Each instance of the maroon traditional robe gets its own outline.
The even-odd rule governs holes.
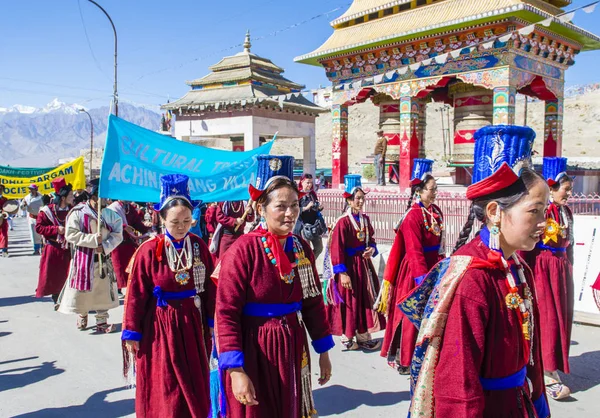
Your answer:
[[[535,410],[531,401],[546,402],[540,339],[540,317],[531,269],[524,265],[526,279],[533,296],[534,309],[533,350],[534,365],[526,364],[522,329],[517,312],[507,307],[505,297],[509,291],[505,273],[500,269],[468,269],[457,288],[448,316],[440,352],[439,362],[435,370],[434,392],[436,417],[475,417],[496,418],[519,417],[538,417],[527,412]],[[533,390],[531,394],[526,380],[522,387],[499,390],[483,390],[480,378],[502,378],[520,371],[526,365],[527,377],[531,381]],[[465,255],[487,260],[489,249],[479,236],[458,250],[454,255]],[[518,284],[519,294],[523,297],[523,285]],[[519,283],[518,275],[514,271],[515,281]]]
[[[8,248],[8,234],[9,228],[8,221],[5,219],[0,226],[0,249],[4,249]],[[4,197],[0,197],[0,214],[4,204],[8,201],[6,200],[9,200]]]
[[[123,240],[119,246],[111,253],[111,259],[117,280],[117,287],[120,289],[127,287],[128,276],[126,270],[131,258],[137,249],[138,245],[134,237],[132,237],[123,227]],[[143,235],[150,230],[143,222],[143,218],[132,204],[128,203],[129,204],[122,204],[126,215],[127,224]]]
[[[367,245],[376,249],[374,255],[378,255],[374,235],[374,230],[367,215],[363,215],[368,233],[368,243],[358,239],[356,230],[346,215],[337,221],[330,238],[330,252],[336,286],[343,300],[342,303],[327,306],[328,319],[333,335],[339,336],[344,335],[349,338],[355,337],[357,333],[375,332],[385,329],[385,317],[372,309],[380,288],[378,276],[371,259],[363,259],[363,252]],[[340,272],[345,272],[350,276],[352,289],[343,288],[340,283]]]
[[[415,279],[427,274],[432,267],[444,257],[440,253],[441,235],[437,236],[430,230],[426,230],[421,207],[416,202],[408,212],[396,234],[384,275],[384,279],[394,286],[390,296],[386,330],[381,352],[381,357],[388,357],[388,361],[394,361],[398,348],[400,348],[400,365],[406,367],[410,366],[414,352],[418,331],[414,326],[401,312],[397,307],[398,303],[416,287]],[[444,222],[438,217],[437,212],[441,213],[440,208],[432,204],[429,210],[434,216],[439,226]],[[430,216],[426,215],[428,224],[431,228]]]
[[[48,208],[60,225],[55,225],[53,221],[49,218],[42,209],[38,214],[35,229],[38,234],[44,237],[46,243],[43,248],[40,260],[40,266],[38,284],[36,291],[36,296],[38,298],[49,295],[59,295],[68,276],[71,257],[71,252],[69,247],[64,248],[62,244],[58,242],[59,234],[58,235],[59,226],[65,226],[65,221],[70,209],[61,210],[56,204],[49,204]]]
[[[176,418],[183,417],[207,418],[210,410],[209,373],[208,359],[210,352],[209,324],[214,316],[215,285],[210,278],[213,268],[212,259],[204,242],[197,236],[190,234],[192,245],[200,248],[200,257],[206,268],[204,291],[200,294],[202,314],[195,305],[194,299],[168,300],[166,307],[157,307],[157,298],[153,293],[158,285],[164,293],[195,290],[193,268],[189,270],[190,280],[185,286],[176,282],[175,275],[168,266],[163,235],[143,243],[136,253],[127,289],[122,339],[139,340],[139,350],[136,360],[136,413],[138,417]]]
[[[246,224],[246,222],[242,223],[237,230],[235,220],[243,216],[245,209],[243,201],[236,201],[232,202],[222,202],[217,205],[215,211],[215,218],[218,223],[222,225],[221,238],[220,238],[218,250],[215,255],[219,260],[222,256],[239,237],[243,235]],[[227,210],[223,207],[226,205],[228,206]],[[249,221],[252,219],[246,219]]]
[[[570,372],[568,357],[569,353],[574,312],[574,289],[572,257],[573,249],[569,236],[572,234],[573,216],[569,208],[564,206],[569,225],[564,238],[558,233],[557,242],[550,240],[545,244],[541,243],[532,251],[523,255],[534,272],[536,289],[538,297],[537,301],[540,309],[541,335],[543,360],[545,370],[550,371],[560,370],[566,373]],[[546,211],[546,218],[554,219],[564,228],[564,223],[559,215],[559,208],[552,202]]]
[[[228,413],[228,418],[301,418],[301,378],[300,374],[303,352],[308,352],[306,329],[310,335],[315,350],[324,347],[316,342],[333,342],[325,316],[324,302],[321,294],[308,298],[303,298],[303,291],[297,267],[294,280],[291,284],[287,284],[281,279],[278,269],[268,259],[259,236],[253,233],[240,237],[230,248],[227,257],[222,259],[218,282],[216,309],[216,336],[220,369],[243,367],[253,384],[259,405],[245,407],[233,395],[229,374],[224,371]],[[244,307],[249,304],[289,304],[302,302],[302,322],[296,312],[281,316],[270,317],[244,315]],[[305,253],[312,264],[315,283],[319,290],[320,285],[311,248],[305,241],[300,240]],[[295,260],[290,250],[286,254],[290,261]]]

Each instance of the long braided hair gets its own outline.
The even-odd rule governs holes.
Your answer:
[[[493,195],[480,197],[472,201],[467,220],[454,247],[453,253],[466,244],[471,234],[475,218],[482,223],[482,227],[486,225],[486,211],[487,205],[491,202],[497,202],[500,210],[507,211],[518,203],[528,194],[528,190],[534,186],[539,181],[544,181],[542,176],[530,168],[523,168],[521,172],[520,177],[524,187],[519,190],[515,193],[505,196],[497,197]]]

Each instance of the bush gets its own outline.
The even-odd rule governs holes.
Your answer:
[[[363,165],[363,174],[361,175],[367,179],[374,179],[376,176],[375,168],[373,164]]]

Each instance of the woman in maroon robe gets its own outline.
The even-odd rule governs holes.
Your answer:
[[[138,247],[138,243],[141,239],[137,236],[137,232],[142,235],[147,233],[151,229],[144,224],[144,220],[132,203],[119,200],[112,203],[109,207],[119,214],[123,220],[123,240],[119,246],[111,252],[111,259],[117,280],[117,286],[119,290],[127,287],[128,276],[126,270],[131,258]]]
[[[346,178],[346,190],[344,194],[348,208],[344,215],[335,224],[329,242],[329,248],[334,277],[329,283],[333,296],[329,299],[334,302],[327,306],[328,318],[333,335],[340,336],[346,350],[362,349],[372,351],[380,348],[382,342],[371,339],[371,333],[385,329],[385,317],[372,309],[380,289],[378,276],[370,258],[378,254],[373,229],[368,216],[361,212],[366,198],[360,180],[360,176],[349,174]]]
[[[64,178],[57,178],[52,183],[55,193],[54,203],[42,207],[37,217],[35,229],[37,233],[44,238],[44,244],[40,260],[40,267],[36,297],[40,298],[51,294],[56,309],[58,309],[57,300],[68,276],[71,257],[70,249],[65,237],[65,222],[74,200],[74,196],[71,184],[67,185]]]
[[[135,359],[124,353],[124,373],[128,373],[134,360],[136,375],[136,414],[140,417],[186,417],[207,418],[210,411],[209,369],[208,360],[210,352],[210,329],[214,316],[215,285],[210,279],[213,268],[212,261],[205,243],[198,237],[188,233],[192,220],[192,206],[188,190],[188,177],[181,175],[161,176],[163,192],[159,210],[166,229],[165,233],[147,241],[140,246],[134,257],[125,303],[122,338],[124,346]]]
[[[298,191],[294,182],[289,179],[293,172],[293,157],[260,156],[258,169],[270,161],[277,170],[269,172],[276,177],[259,176],[265,186],[258,189],[251,188],[251,195],[257,203],[259,213],[264,219],[260,228],[239,238],[228,250],[228,256],[221,260],[216,305],[216,337],[220,368],[224,373],[227,404],[227,416],[231,418],[292,418],[311,417],[316,413],[312,396],[309,352],[306,331],[310,334],[313,347],[320,356],[320,384],[325,384],[331,376],[331,365],[327,351],[334,345],[325,316],[324,303],[311,249],[305,241],[291,234],[299,213]],[[285,176],[281,173],[282,165],[289,169]]]
[[[467,197],[472,203],[468,219],[461,233],[453,256],[438,263],[411,294],[401,304],[400,308],[420,328],[411,369],[412,400],[410,410],[411,416],[425,417],[546,418],[550,416],[544,385],[540,338],[540,314],[536,301],[533,274],[516,252],[533,250],[544,230],[544,210],[550,193],[542,177],[529,168],[523,168],[519,177],[504,160],[529,160],[535,134],[530,128],[500,125],[487,127],[477,131],[474,173],[492,173],[467,188]],[[467,244],[476,218],[483,226],[477,237]],[[488,159],[483,144],[490,144],[489,153],[494,157]]]
[[[8,235],[9,227],[7,217],[2,220],[0,224],[0,257],[9,257],[8,250]],[[9,200],[2,195],[6,190],[4,185],[0,183],[0,216],[2,216],[2,211],[4,204]]]
[[[569,361],[568,361],[574,310],[573,251],[573,214],[566,204],[572,193],[573,181],[563,170],[547,180],[550,187],[550,203],[546,211],[546,227],[544,235],[535,250],[523,255],[534,272],[536,288],[541,315],[540,319],[541,325],[542,356],[544,365],[546,389],[549,396],[557,401],[570,396],[570,389],[563,384],[557,370],[570,374]],[[552,165],[552,161],[545,157],[544,165]],[[559,157],[551,157],[552,160],[563,159]],[[545,166],[544,173],[548,174]],[[566,158],[564,164],[566,170]]]
[[[416,287],[433,266],[442,259],[445,251],[443,247],[444,222],[441,209],[433,203],[437,193],[437,184],[431,173],[427,172],[413,179],[408,209],[398,229],[386,266],[381,292],[381,300],[378,312],[387,313],[387,325],[381,352],[381,357],[386,357],[389,365],[397,370],[402,375],[409,374],[418,331],[414,326],[397,308],[398,302]],[[417,196],[417,203],[412,204],[413,196]]]
[[[244,234],[246,223],[246,221],[252,221],[251,218],[244,219],[245,205],[244,201],[233,201],[229,202],[222,202],[217,205],[215,211],[215,217],[217,221],[221,226],[221,231],[217,251],[215,255],[217,259],[221,259],[223,255],[238,238]]]

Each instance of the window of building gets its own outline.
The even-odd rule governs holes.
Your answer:
[[[427,4],[427,0],[417,0],[416,3],[417,7],[418,6],[426,5]]]
[[[393,14],[393,8],[388,8],[383,11],[383,16],[388,16]]]
[[[378,12],[373,13],[369,14],[369,20],[374,20],[378,18],[379,16]]]

